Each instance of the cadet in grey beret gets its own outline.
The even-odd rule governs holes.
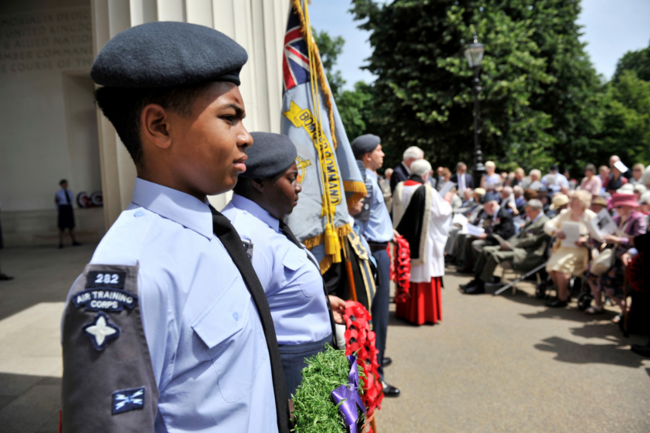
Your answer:
[[[284,171],[288,168],[295,162],[297,155],[297,151],[294,144],[287,136],[279,134],[263,132],[251,132],[254,141],[254,145],[246,149],[247,159],[245,163],[246,167],[246,171],[240,174],[240,177],[254,179],[258,179],[272,177]]]
[[[240,85],[239,74],[248,57],[244,48],[222,33],[211,28],[194,24],[178,22],[151,22],[124,30],[110,40],[102,49],[95,60],[91,70],[91,77],[99,85],[128,88],[153,88],[182,86],[211,81],[228,81]]]
[[[64,319],[63,340],[64,366],[62,408],[66,432],[79,430],[118,433],[126,431],[155,432],[161,426],[180,431],[267,431],[289,433],[288,395],[273,319],[262,285],[242,247],[242,240],[226,217],[208,205],[207,197],[232,190],[246,168],[246,148],[254,142],[242,122],[247,110],[239,88],[239,73],[247,58],[246,51],[233,40],[208,27],[176,22],[153,22],[122,31],[106,44],[92,66],[92,79],[102,86],[95,90],[96,102],[115,129],[134,161],[137,174],[131,206],[120,215],[114,227],[104,237],[94,259],[74,285],[71,294],[96,288],[127,298],[89,310],[70,295]],[[160,342],[173,342],[173,351],[161,349]],[[242,376],[249,381],[243,388],[236,385]],[[219,374],[202,374],[211,365]],[[175,398],[175,390],[185,395],[181,402]],[[124,353],[129,353],[128,368],[124,368]],[[264,354],[262,358],[251,360],[249,354]],[[219,357],[210,356],[219,344]],[[240,331],[226,334],[224,328]],[[292,182],[298,176],[294,168]]]
[[[355,157],[371,152],[381,143],[381,139],[377,136],[372,134],[366,134],[356,138],[352,143],[352,149]]]

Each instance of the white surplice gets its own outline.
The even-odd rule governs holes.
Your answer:
[[[426,232],[421,234],[420,260],[412,261],[410,282],[415,283],[431,282],[432,277],[439,277],[444,275],[444,249],[448,236],[452,215],[452,206],[442,198],[436,190],[426,184],[427,194],[425,205],[425,214],[423,220],[423,225]],[[414,193],[422,184],[407,186],[402,182],[396,186],[393,198],[394,227],[397,227]]]

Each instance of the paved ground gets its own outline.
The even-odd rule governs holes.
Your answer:
[[[435,326],[414,327],[392,318],[389,331],[388,354],[395,362],[386,371],[388,381],[401,388],[403,395],[397,399],[386,399],[378,418],[378,432],[650,432],[650,360],[644,360],[628,350],[629,344],[647,341],[639,337],[623,338],[610,320],[613,314],[600,316],[595,320],[574,309],[550,310],[532,296],[532,289],[524,284],[516,296],[462,296],[455,288],[468,279],[451,274],[444,278],[447,288],[443,292],[443,322]],[[61,370],[59,338],[59,320],[69,286],[91,256],[94,245],[85,246],[60,250],[49,248],[9,249],[0,252],[3,270],[17,277],[13,282],[0,283],[0,431],[4,433],[57,432]]]

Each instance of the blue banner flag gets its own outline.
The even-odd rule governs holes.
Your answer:
[[[299,172],[299,180],[303,189],[297,206],[286,221],[298,239],[312,251],[319,261],[323,273],[333,264],[341,261],[340,249],[341,239],[352,231],[348,209],[366,196],[366,188],[353,154],[325,75],[316,45],[312,37],[306,1],[293,0],[284,42],[283,71],[284,88],[281,132],[289,137],[296,146],[298,155],[296,160]]]

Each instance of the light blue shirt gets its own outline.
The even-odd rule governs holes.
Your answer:
[[[55,201],[57,209],[61,205],[72,205],[72,201],[74,200],[74,196],[72,192],[72,191],[69,190],[59,189],[55,195]],[[67,194],[69,194],[70,200],[68,198]]]
[[[372,201],[370,205],[370,216],[368,221],[357,221],[362,233],[369,242],[384,243],[391,241],[393,237],[393,228],[389,213],[384,201],[383,193],[378,183],[378,178],[376,173],[372,170],[366,169],[366,176],[372,181],[365,184],[367,185],[371,183],[373,188]]]
[[[132,203],[120,216],[99,244],[90,263],[97,264],[139,265],[138,277],[139,299],[146,340],[150,351],[154,374],[160,393],[155,431],[246,432],[277,432],[277,417],[269,356],[263,329],[257,310],[241,275],[222,243],[213,233],[211,212],[207,204],[187,194],[137,178]]]
[[[252,264],[266,293],[274,323],[279,345],[292,345],[320,341],[332,333],[328,309],[320,270],[310,259],[308,251],[295,245],[280,229],[278,220],[256,203],[242,196],[235,194],[222,213],[231,221],[243,240],[252,243]]]

